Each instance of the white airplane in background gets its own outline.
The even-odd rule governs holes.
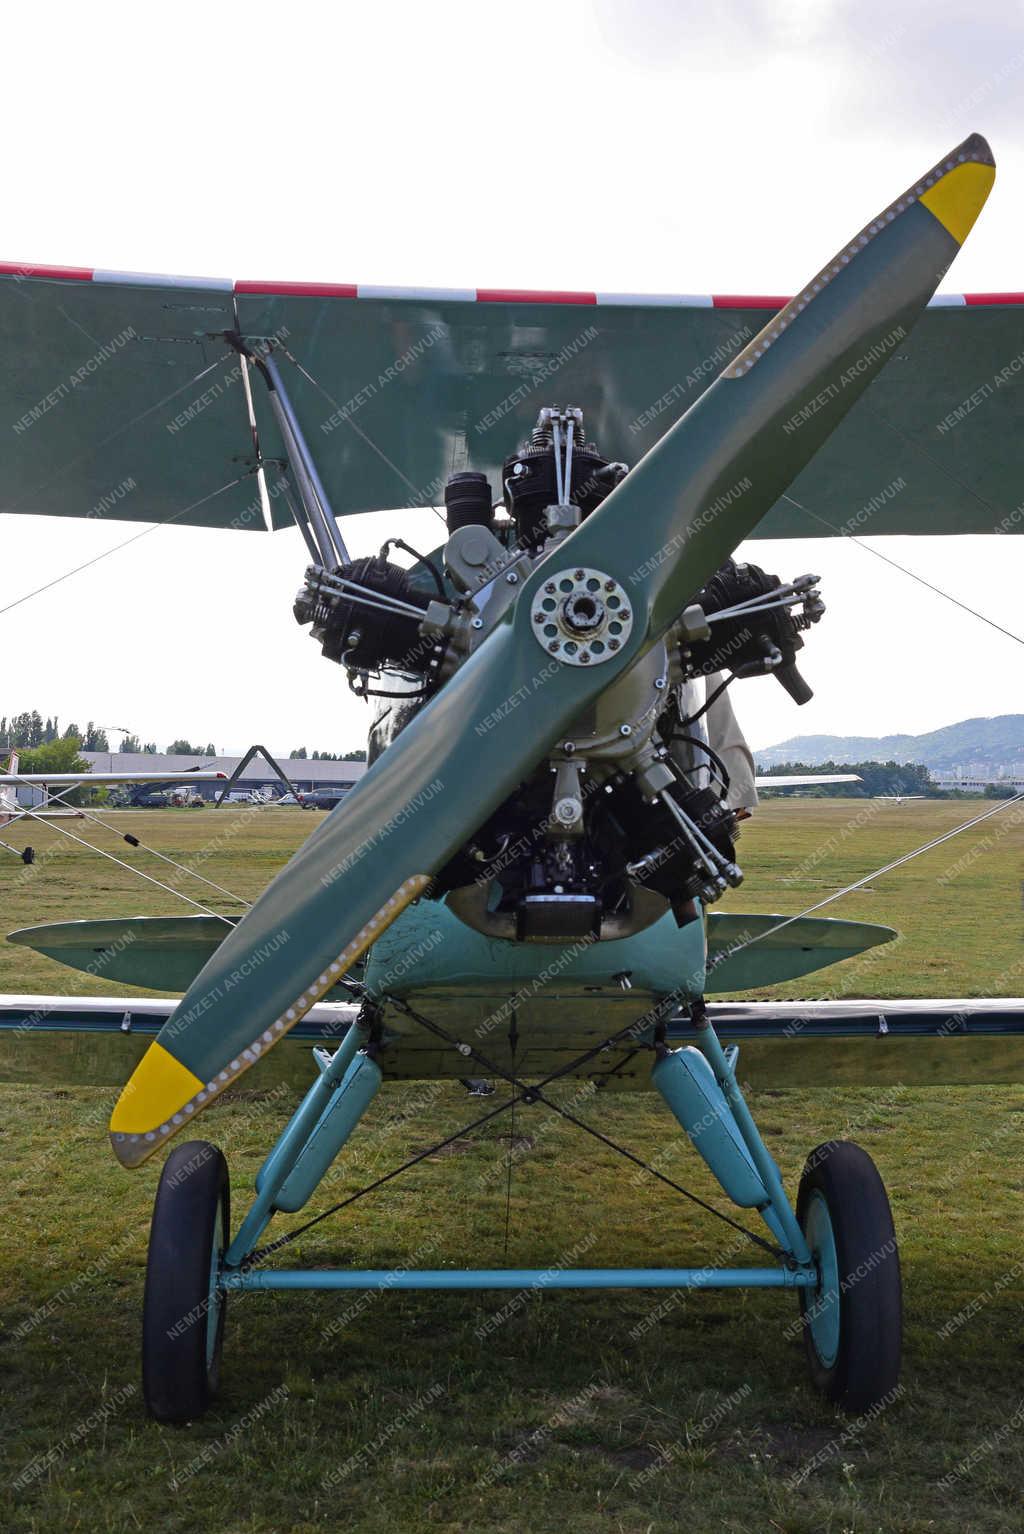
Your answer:
[[[0,773],[0,827],[22,820],[47,820],[84,817],[82,812],[63,803],[63,795],[73,788],[85,785],[107,786],[115,784],[150,782],[168,784],[226,780],[225,772],[213,770],[180,773],[142,772],[129,773],[84,771],[60,772],[20,773],[18,751],[11,751],[5,772]],[[18,801],[17,790],[23,786],[41,789],[43,797],[39,805],[22,806]],[[33,848],[20,849],[0,841],[1,846],[28,864],[34,861]]]
[[[858,774],[822,774],[755,776],[754,783],[759,793],[772,789],[819,786],[863,781]]]
[[[5,773],[0,776],[0,825],[4,825],[23,816],[27,808],[41,818],[82,818],[80,812],[69,806],[54,808],[37,808],[33,806],[22,806],[17,800],[17,787],[24,783],[30,783],[34,775],[18,776],[19,758],[17,751],[11,751]],[[47,794],[43,786],[45,805]]]

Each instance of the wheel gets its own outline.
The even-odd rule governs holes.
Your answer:
[[[204,1141],[190,1141],[173,1150],[164,1165],[156,1195],[151,1226],[144,1297],[142,1363],[144,1401],[151,1415],[160,1422],[181,1423],[199,1418],[217,1390],[227,1297],[217,1287],[219,1264],[229,1240],[229,1181],[226,1161],[220,1149]]]
[[[846,1412],[862,1413],[890,1396],[899,1378],[902,1336],[902,1311],[899,1257],[890,1206],[882,1180],[870,1156],[861,1147],[849,1141],[830,1141],[811,1152],[801,1177],[796,1214],[819,1268],[819,1287],[798,1291],[806,1352],[814,1385]]]

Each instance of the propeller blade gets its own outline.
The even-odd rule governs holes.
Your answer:
[[[994,166],[988,144],[975,134],[866,227],[763,330],[591,516],[531,573],[508,614],[281,871],[205,966],[139,1064],[116,1105],[110,1127],[114,1154],[128,1167],[144,1161],[275,1044],[365,951],[602,692],[659,637],[797,475],[911,329],[972,225],[992,185]],[[623,614],[621,636],[587,666],[555,658],[533,610],[577,571],[600,571]]]

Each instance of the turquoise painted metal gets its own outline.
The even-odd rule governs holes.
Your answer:
[[[206,1324],[206,1360],[208,1370],[212,1367],[216,1356],[218,1335],[224,1300],[219,1281],[219,1276],[224,1260],[227,1233],[224,1226],[223,1205],[218,1201],[212,1240]]]
[[[298,1208],[307,1201],[375,1095],[380,1073],[372,1060],[355,1050],[362,1032],[354,1026],[330,1061],[317,1052],[319,1075],[278,1140],[257,1177],[257,1195],[225,1257],[217,1280],[220,1291],[306,1289],[340,1290],[439,1289],[443,1290],[543,1288],[562,1289],[631,1288],[817,1288],[821,1276],[787,1199],[780,1177],[747,1110],[733,1071],[737,1050],[723,1051],[710,1023],[699,1031],[703,1054],[691,1049],[663,1054],[655,1067],[655,1084],[730,1197],[739,1193],[756,1206],[781,1246],[779,1266],[755,1268],[590,1269],[326,1270],[264,1269],[250,1263],[259,1239],[275,1209]],[[718,1136],[713,1155],[701,1143],[710,1111],[710,1132]],[[290,1182],[295,1185],[293,1203],[287,1190]]]
[[[276,1209],[285,1212],[296,1212],[303,1208],[358,1123],[379,1089],[383,1079],[379,1065],[368,1054],[360,1053],[352,1060],[339,1086],[330,1098],[290,1172],[273,1199]]]
[[[275,1198],[328,1107],[332,1096],[342,1083],[366,1037],[360,1028],[352,1026],[329,1061],[322,1065],[318,1056],[319,1074],[279,1137],[256,1177],[256,1198],[228,1250],[225,1261],[228,1266],[240,1262],[250,1254],[273,1214]]]
[[[713,1027],[706,1023],[698,1032],[698,1045],[707,1058],[732,1113],[735,1124],[769,1196],[769,1207],[760,1211],[772,1232],[781,1237],[784,1249],[805,1266],[812,1261],[809,1247],[786,1195],[778,1168],[766,1148],[741,1092],[732,1067]]]
[[[823,1366],[830,1369],[834,1365],[839,1349],[841,1320],[840,1303],[840,1278],[834,1231],[826,1199],[816,1188],[811,1194],[806,1214],[806,1237],[819,1273],[819,1281],[804,1313],[804,1323],[809,1326],[815,1350]]]
[[[734,1203],[741,1207],[760,1207],[769,1202],[768,1193],[739,1131],[724,1095],[705,1056],[692,1045],[666,1052],[652,1069],[652,1082],[696,1149]]]
[[[332,1270],[257,1269],[221,1272],[220,1287],[230,1291],[275,1290],[419,1290],[546,1289],[557,1290],[627,1288],[812,1288],[818,1281],[814,1269],[765,1268],[602,1269],[392,1270]]]
[[[634,988],[662,995],[674,990],[685,996],[752,989],[795,978],[854,956],[897,935],[889,926],[841,919],[805,918],[771,933],[785,918],[777,915],[711,911],[705,914],[708,968],[705,974],[703,936],[699,924],[679,929],[670,914],[629,938],[584,946],[558,969],[565,982],[608,983],[615,974],[629,972]],[[118,982],[172,992],[184,992],[214,953],[237,918],[193,915],[113,918],[49,923],[13,931],[7,938],[68,966]],[[423,901],[405,911],[375,944],[365,966],[371,990],[403,995],[425,987],[479,986],[534,979],[538,965],[538,947],[485,937],[459,920],[443,902]],[[759,941],[726,958],[729,948],[756,935]],[[347,1001],[349,993],[337,986],[326,999]],[[361,977],[364,966],[357,963],[348,973]]]
[[[704,929],[699,921],[680,928],[670,913],[630,938],[592,943],[541,945],[486,937],[460,920],[443,902],[422,900],[407,910],[378,938],[367,958],[364,980],[370,994],[404,996],[465,989],[482,996],[495,987],[506,995],[522,986],[525,993],[520,999],[522,1010],[530,1006],[529,986],[546,964],[555,961],[554,981],[574,990],[580,985],[620,988],[616,976],[627,972],[635,990],[661,995],[679,990],[684,995],[701,995],[705,976]]]
[[[886,925],[833,918],[808,917],[782,925],[787,919],[780,915],[714,911],[707,912],[707,972],[704,989],[706,995],[753,989],[798,978],[893,940],[897,935],[896,930]]]
[[[102,975],[106,981],[143,986],[170,992],[184,992],[239,918],[204,915],[181,916],[144,916],[49,923],[17,930],[9,934],[8,941],[30,948],[71,968]]]

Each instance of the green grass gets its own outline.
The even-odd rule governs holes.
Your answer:
[[[182,1431],[153,1425],[141,1410],[137,1345],[146,1233],[158,1166],[126,1176],[105,1147],[107,1092],[0,1087],[7,1190],[0,1278],[4,1412],[0,1526],[4,1531],[158,1531],[162,1534],[299,1534],[315,1530],[667,1534],[678,1529],[829,1534],[1019,1531],[1024,1437],[1024,1283],[1020,1235],[1024,1166],[1024,1095],[1016,1088],[752,1092],[752,1108],[791,1188],[808,1149],[838,1131],[858,1140],[876,1157],[893,1201],[906,1282],[905,1393],[873,1421],[849,1424],[809,1391],[791,1294],[614,1294],[251,1295],[230,1306],[222,1394],[208,1418]],[[732,1234],[538,1107],[516,1114],[508,1256],[504,1252],[506,1119],[301,1238],[295,1261],[360,1266],[701,1264],[727,1251]],[[835,907],[839,913],[892,922],[908,935],[860,975],[855,991],[897,995],[1018,993],[1020,822],[998,833],[1013,810]],[[941,803],[886,806],[845,834],[863,804],[805,801],[769,804],[746,831],[741,850],[748,877],[732,908],[795,910],[983,807]],[[170,898],[72,850],[26,881],[13,859],[0,865],[0,905],[6,927],[61,917],[172,910]],[[469,1120],[476,1105],[447,1084],[425,1109],[420,1085],[387,1087],[312,1208],[321,1207]],[[587,1103],[582,1114],[703,1196],[716,1197],[711,1180],[656,1100],[625,1094]],[[228,1152],[238,1213],[286,1107],[283,1098],[253,1090],[212,1108],[203,1130]],[[309,829],[311,816],[281,812],[252,819],[202,867],[212,879],[251,895]],[[103,991],[102,983],[0,945],[0,989]],[[215,834],[212,813],[132,816],[134,830],[187,857]],[[942,886],[935,881],[987,833],[993,843]],[[818,995],[838,985],[842,969],[783,989]],[[969,1457],[969,1467],[949,1488],[936,1484]],[[32,833],[43,850],[54,828]]]

